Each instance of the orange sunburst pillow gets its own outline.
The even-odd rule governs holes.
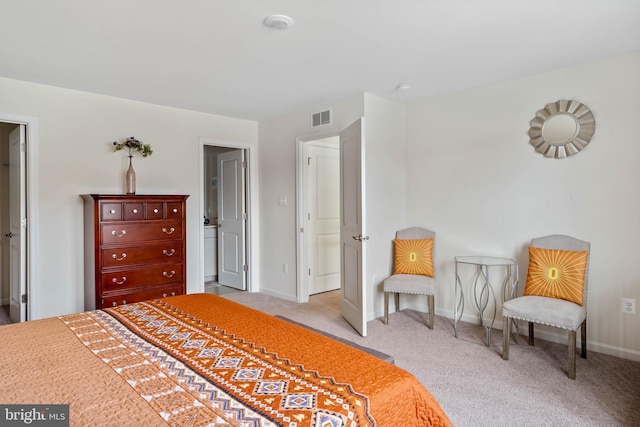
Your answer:
[[[586,272],[588,251],[574,251],[546,249],[529,246],[529,265],[524,295],[535,295],[567,300],[579,305],[583,305],[585,270]]]
[[[409,274],[422,275],[434,277],[433,258],[433,238],[421,239],[412,240],[394,239],[395,255],[395,274]]]

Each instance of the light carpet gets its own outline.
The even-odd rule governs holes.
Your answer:
[[[435,316],[435,331],[426,327],[427,314],[409,310],[390,314],[389,325],[384,325],[381,318],[367,322],[368,336],[362,337],[341,317],[339,309],[339,291],[312,296],[309,303],[299,304],[259,293],[240,292],[224,296],[232,300],[270,314],[284,316],[309,326],[391,355],[396,365],[414,374],[434,396],[456,426],[640,426],[640,363],[590,351],[587,359],[577,358],[577,380],[567,378],[567,346],[537,339],[535,347],[529,347],[524,336],[510,348],[510,361],[502,361],[502,335],[500,330],[493,330],[491,348],[483,344],[484,328],[463,322],[458,339],[454,337],[452,319]]]

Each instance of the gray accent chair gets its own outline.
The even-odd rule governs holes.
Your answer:
[[[396,312],[400,311],[399,298],[399,294],[427,295],[429,314],[429,321],[428,325],[429,329],[434,329],[434,313],[435,279],[424,275],[404,274],[393,274],[383,282],[385,312],[384,317],[384,323],[388,325],[389,294],[395,294],[395,304]],[[411,227],[396,232],[396,238],[402,240],[412,240],[433,238],[433,253],[435,259],[435,232],[419,227]]]
[[[534,323],[552,326],[558,328],[568,330],[568,376],[572,379],[576,378],[576,330],[581,328],[581,357],[586,359],[586,330],[588,278],[590,251],[590,243],[566,235],[551,235],[533,239],[530,246],[548,249],[555,249],[575,251],[588,251],[587,263],[585,271],[583,305],[581,306],[572,302],[560,299],[529,295],[520,297],[507,301],[503,305],[503,359],[508,361],[512,321],[523,320],[528,322],[529,328],[529,345],[534,346]]]

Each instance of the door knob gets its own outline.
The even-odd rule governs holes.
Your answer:
[[[5,233],[5,237],[11,238],[15,235],[11,232],[10,232],[6,234]]]
[[[365,236],[360,235],[356,236],[352,236],[353,239],[361,242],[364,241],[369,240],[369,236]]]

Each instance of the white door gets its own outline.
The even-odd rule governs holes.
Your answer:
[[[309,295],[340,289],[340,181],[339,146],[314,145],[310,144],[307,150],[308,157],[307,161],[308,173],[307,204],[308,208],[307,219],[307,234],[309,289]]]
[[[5,236],[10,237],[10,317],[13,322],[21,322],[26,320],[26,304],[21,297],[26,294],[26,205],[25,190],[26,186],[25,173],[25,125],[19,125],[9,136],[10,152],[9,162],[10,210],[10,232]]]
[[[366,241],[369,237],[362,235],[365,228],[365,220],[363,212],[365,199],[364,186],[364,166],[363,117],[349,126],[340,133],[340,180],[341,212],[340,218],[341,224],[340,230],[341,256],[341,311],[344,318],[363,336],[367,335],[366,322],[366,291],[364,279],[366,252]]]
[[[223,285],[242,290],[246,290],[245,257],[245,222],[246,218],[245,201],[245,181],[244,150],[234,150],[217,155],[218,206],[218,282]]]

